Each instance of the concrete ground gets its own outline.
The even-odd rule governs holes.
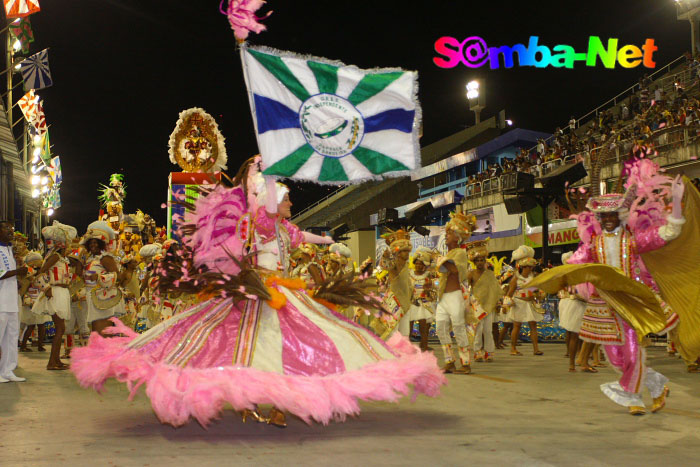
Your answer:
[[[649,349],[649,364],[670,378],[671,395],[664,411],[635,418],[608,400],[597,388],[601,383],[617,379],[610,367],[597,374],[569,373],[562,344],[543,344],[544,356],[533,356],[530,345],[522,344],[523,357],[511,357],[506,349],[497,352],[494,363],[474,363],[474,375],[450,375],[440,398],[419,397],[415,403],[407,399],[396,405],[385,403],[363,403],[361,417],[328,426],[309,426],[292,418],[286,430],[249,422],[245,425],[231,410],[205,430],[195,422],[177,429],[158,423],[142,390],[133,402],[126,401],[126,387],[111,380],[104,395],[79,388],[70,372],[44,371],[47,354],[21,354],[17,374],[29,378],[25,383],[0,384],[0,465],[110,465],[148,466],[165,465],[215,466],[228,465],[383,465],[422,465],[426,466],[459,465],[689,465],[697,463],[700,450],[700,374],[688,374],[681,360],[668,357],[662,347]],[[652,406],[647,392],[644,399]]]

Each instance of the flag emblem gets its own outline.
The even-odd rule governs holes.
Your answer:
[[[380,69],[366,70],[321,58],[300,57],[290,52],[244,46],[241,51],[264,171],[266,175],[325,183],[345,184],[405,175],[420,166],[420,151],[418,141],[420,107],[416,98],[417,73],[398,69]]]
[[[53,84],[49,67],[48,52],[48,48],[41,51],[20,62],[20,70],[23,77],[25,90],[34,89],[40,89],[48,87]]]

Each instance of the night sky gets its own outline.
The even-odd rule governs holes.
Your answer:
[[[31,17],[36,41],[32,45],[32,54],[49,46],[54,86],[38,92],[43,99],[54,153],[61,156],[64,179],[61,191],[63,206],[54,217],[81,230],[98,216],[97,188],[114,172],[124,173],[127,186],[125,213],[139,208],[154,215],[159,224],[165,223],[165,212],[160,206],[166,199],[168,172],[180,170],[168,160],[167,143],[181,110],[199,106],[215,117],[226,140],[229,174],[233,175],[241,162],[258,151],[234,36],[224,15],[220,14],[218,0],[41,0],[42,11]],[[547,68],[471,69],[462,66],[443,70],[433,64],[435,39],[445,35],[461,39],[478,34],[491,46],[525,43],[535,34],[544,45],[568,44],[585,51],[589,35],[620,38],[620,45],[641,45],[646,38],[654,38],[659,49],[654,56],[659,68],[690,49],[690,24],[677,21],[673,0],[546,2],[503,1],[491,2],[436,0],[419,2],[371,1],[270,0],[261,12],[275,11],[265,22],[268,31],[250,37],[252,43],[340,60],[363,68],[395,66],[418,71],[424,126],[423,145],[433,142],[475,123],[465,98],[465,83],[472,79],[481,79],[487,106],[481,116],[486,119],[504,108],[516,127],[549,132],[566,123],[572,114],[578,117],[636,82],[648,70],[642,67],[627,69],[588,68],[579,63],[573,70]],[[323,195],[328,189],[306,185],[291,193],[297,209]]]

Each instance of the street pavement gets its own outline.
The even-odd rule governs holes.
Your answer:
[[[231,409],[205,430],[194,421],[177,429],[158,422],[142,389],[133,401],[128,401],[125,386],[110,380],[103,395],[80,388],[69,371],[45,371],[47,353],[20,354],[20,367],[15,374],[27,377],[28,382],[0,384],[0,466],[46,465],[135,466],[183,465],[194,466],[248,465],[265,466],[307,465],[332,466],[554,465],[618,466],[637,465],[694,465],[700,452],[700,374],[688,374],[682,361],[668,356],[662,347],[648,348],[650,366],[670,377],[671,394],[663,411],[638,417],[628,415],[626,409],[613,404],[599,391],[599,384],[617,379],[613,370],[605,367],[597,374],[569,373],[563,344],[541,344],[544,356],[533,356],[530,344],[521,345],[522,357],[510,356],[508,350],[499,350],[493,363],[475,363],[473,375],[448,375],[449,383],[438,398],[403,399],[399,404],[363,402],[361,415],[338,424],[309,426],[289,416],[289,428],[281,429],[252,422],[245,424]],[[650,408],[651,398],[646,392],[645,401]]]

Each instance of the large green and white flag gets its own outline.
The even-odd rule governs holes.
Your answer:
[[[418,139],[420,108],[417,98],[417,73],[396,69],[382,69],[364,70],[325,59],[301,57],[293,53],[258,47],[243,46],[241,52],[260,153],[265,175],[324,183],[354,183],[404,175],[420,166],[420,150]]]

